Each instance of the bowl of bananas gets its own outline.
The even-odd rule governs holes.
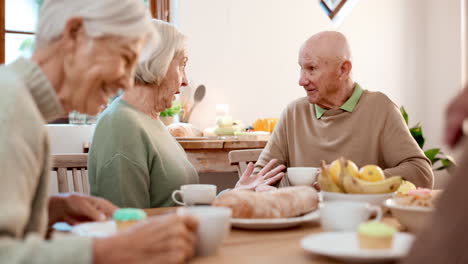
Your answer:
[[[404,179],[399,176],[385,177],[382,169],[375,165],[366,165],[359,170],[355,162],[341,158],[334,161],[328,166],[323,160],[321,166],[321,171],[318,177],[318,183],[321,190],[321,197],[322,201],[342,200],[366,202],[377,205],[383,205],[384,201],[393,196],[394,192],[398,190]]]

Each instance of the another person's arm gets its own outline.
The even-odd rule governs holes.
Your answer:
[[[464,87],[466,88],[452,100],[448,107],[446,112],[445,133],[445,143],[451,147],[455,146],[463,136],[463,124],[464,120],[468,117],[468,87]]]
[[[101,198],[75,193],[60,193],[62,194],[53,195],[49,198],[48,205],[48,223],[50,228],[54,223],[63,221],[73,225],[78,224],[83,222],[102,221],[112,218],[113,212],[119,208],[106,200]]]
[[[384,170],[386,177],[397,175],[401,176],[415,184],[416,186],[421,187],[432,188],[433,184],[433,174],[430,162],[425,156],[424,153],[413,138],[398,108],[393,104],[388,110],[383,131],[381,131],[382,135],[381,142],[381,151],[384,161],[388,168]]]
[[[416,264],[423,263],[428,264],[451,263],[468,263],[468,251],[466,250],[468,243],[468,235],[466,231],[468,230],[468,211],[463,207],[467,200],[467,195],[468,177],[465,175],[468,170],[468,144],[464,146],[464,153],[454,174],[447,187],[443,192],[437,203],[437,207],[431,220],[423,231],[419,233],[407,258],[401,264]]]
[[[437,204],[437,208],[433,215],[431,220],[426,227],[418,236],[414,243],[408,255],[402,262],[402,264],[411,264],[424,263],[428,264],[449,263],[468,263],[468,251],[465,249],[468,244],[467,225],[468,211],[463,209],[463,204],[467,201],[466,188],[468,185],[468,178],[465,174],[468,169],[468,141],[464,147],[464,153],[454,174],[447,187],[442,194]],[[466,87],[462,93],[455,97],[449,105],[446,112],[445,135],[445,141],[449,146],[454,147],[459,141],[463,134],[462,131],[463,122],[468,115],[468,90]]]
[[[92,239],[84,237],[74,237],[60,238],[49,241],[44,240],[48,222],[47,216],[48,188],[50,173],[46,160],[47,147],[42,139],[45,135],[46,128],[41,124],[36,124],[36,129],[26,129],[16,124],[21,123],[11,119],[24,120],[28,117],[21,116],[22,111],[5,112],[4,116],[0,114],[0,118],[4,123],[0,127],[0,163],[1,173],[0,196],[0,263],[18,264],[23,263],[34,263],[38,264],[47,263],[53,264],[70,263],[90,263],[92,259]],[[30,126],[35,127],[33,121]],[[21,108],[24,104],[18,104]]]

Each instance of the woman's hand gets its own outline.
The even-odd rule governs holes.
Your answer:
[[[49,198],[48,208],[49,214],[49,226],[50,226],[59,221],[64,221],[69,224],[74,225],[82,222],[97,221],[103,221],[112,217],[113,212],[118,208],[110,202],[104,199],[96,197],[75,193],[54,195]]]
[[[94,249],[94,263],[98,264],[103,263],[113,263],[117,264],[122,263],[164,263],[171,264],[186,263],[188,259],[194,255],[194,248],[196,241],[196,232],[198,225],[197,219],[192,216],[182,216],[174,214],[168,214],[156,217],[152,217],[129,229],[112,237],[95,240]]]
[[[245,171],[239,180],[236,184],[235,189],[256,190],[262,191],[271,190],[271,188],[267,187],[259,187],[266,185],[271,185],[277,182],[283,178],[285,174],[283,171],[286,167],[282,164],[275,167],[278,162],[277,159],[272,159],[265,167],[261,169],[259,173],[255,174],[252,174],[254,169],[254,163],[250,162],[247,167]]]

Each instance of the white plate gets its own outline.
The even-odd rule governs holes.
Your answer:
[[[387,250],[364,250],[359,248],[357,236],[356,232],[325,232],[307,236],[301,240],[301,244],[302,248],[309,252],[337,259],[342,261],[349,262],[372,263],[390,261],[399,259],[405,256],[408,252],[413,241],[414,237],[407,233],[396,233],[394,239],[392,248]]]
[[[235,218],[231,218],[231,226],[233,227],[245,229],[279,229],[291,227],[299,225],[305,222],[313,222],[319,220],[319,210],[317,209],[309,213],[299,217],[285,218],[271,218],[257,219]]]
[[[113,234],[116,233],[117,229],[115,222],[111,220],[112,221],[98,222],[93,222],[81,224],[72,227],[71,231],[72,233],[80,236],[95,237],[105,237]]]

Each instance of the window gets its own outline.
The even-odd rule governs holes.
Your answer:
[[[34,49],[34,32],[37,22],[40,8],[44,0],[0,0],[0,64],[12,62],[14,60],[19,56],[30,57]],[[148,8],[150,8],[152,16],[169,22],[170,16],[170,0],[142,0]]]
[[[319,3],[322,8],[327,15],[332,21],[335,26],[339,26],[342,22],[344,19],[346,15],[348,15],[352,8],[354,7],[358,0],[319,0]]]

